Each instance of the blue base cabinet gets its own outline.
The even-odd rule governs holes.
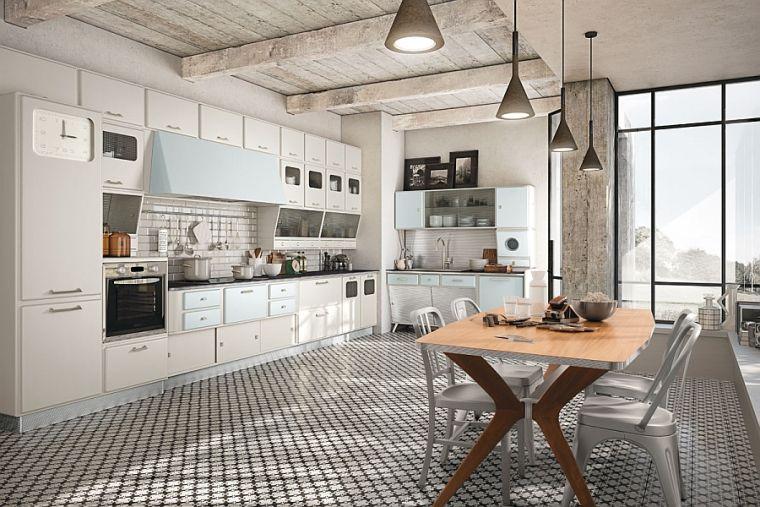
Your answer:
[[[503,297],[506,296],[524,297],[524,276],[518,275],[516,276],[479,276],[479,282],[478,299],[479,305],[484,311],[503,306]]]

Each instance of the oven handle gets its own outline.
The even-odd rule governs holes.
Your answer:
[[[113,281],[114,285],[146,285],[160,282],[162,280],[159,278],[137,278],[135,279],[129,279],[117,280]]]

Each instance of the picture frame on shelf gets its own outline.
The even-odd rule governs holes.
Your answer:
[[[478,186],[478,150],[469,150],[471,151],[450,152],[449,157],[449,162],[453,169],[454,173],[454,188],[472,188]]]
[[[430,190],[439,189],[445,189],[454,188],[454,175],[453,166],[449,163],[437,163],[435,164],[427,164],[425,170],[426,189]]]
[[[441,157],[424,157],[420,158],[405,159],[404,172],[404,180],[403,191],[423,190],[426,189],[426,166],[429,164],[436,164],[441,162]]]

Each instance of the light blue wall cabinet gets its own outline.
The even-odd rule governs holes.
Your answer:
[[[154,195],[183,196],[194,196],[268,204],[286,204],[283,188],[278,169],[278,161],[275,155],[245,149],[171,133],[157,131],[153,133],[149,194]]]
[[[424,227],[424,191],[408,191],[404,192],[396,192],[395,197],[395,228],[398,230],[419,229]]]
[[[534,187],[525,185],[527,186],[496,188],[496,227],[501,228],[534,228]]]
[[[524,277],[520,275],[513,276],[479,276],[478,304],[484,311],[503,306],[503,296],[510,296],[523,297],[524,293]]]

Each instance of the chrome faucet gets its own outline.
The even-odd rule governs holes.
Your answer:
[[[442,237],[438,237],[436,240],[436,251],[439,251],[439,243],[441,246],[440,250],[441,252],[441,269],[446,270],[451,268],[452,260],[449,256],[449,241],[448,241]]]

